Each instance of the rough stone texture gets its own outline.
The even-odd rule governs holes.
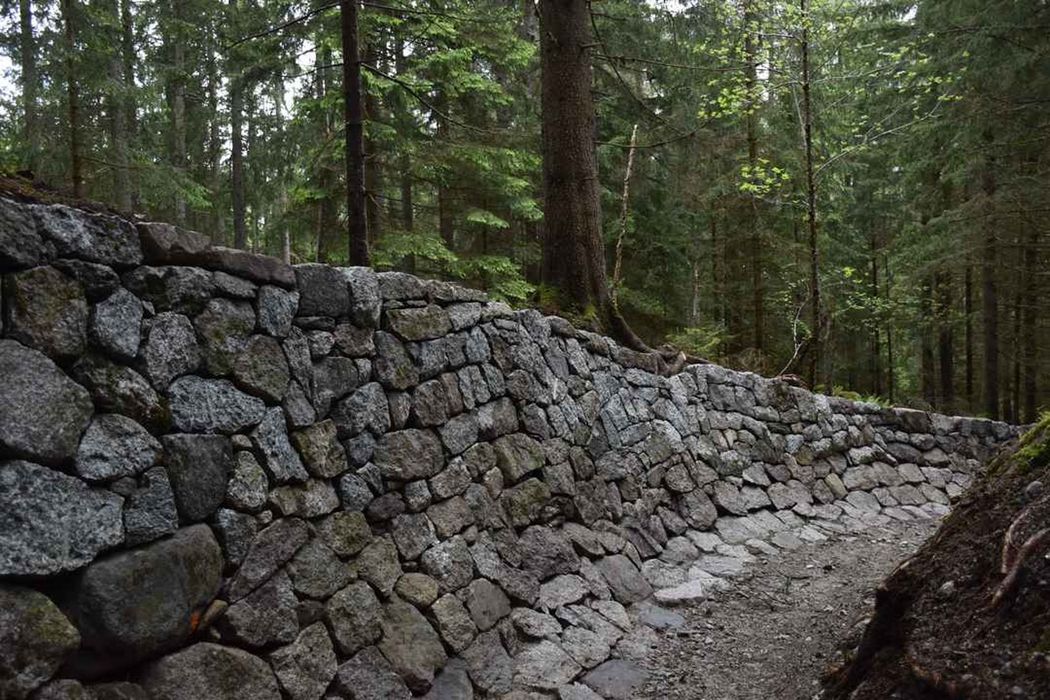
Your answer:
[[[79,647],[80,636],[76,629],[47,597],[31,589],[0,583],[0,696],[20,700],[51,678],[69,654]]]
[[[292,441],[311,475],[320,478],[330,478],[338,476],[349,468],[346,451],[338,441],[336,425],[332,420],[325,420],[314,424],[293,434]]]
[[[442,593],[456,591],[469,583],[473,574],[473,559],[466,543],[461,537],[456,536],[451,539],[433,546],[424,553],[421,558],[421,564],[423,571],[438,581],[439,589]]]
[[[298,313],[303,316],[323,316],[338,318],[346,316],[350,307],[350,298],[346,279],[340,270],[326,265],[310,263],[295,266],[295,275],[300,296]]]
[[[117,414],[100,414],[93,418],[82,438],[77,452],[75,468],[78,475],[89,481],[106,481],[126,476],[134,476],[148,469],[157,462],[161,451],[161,444],[141,426],[130,418]]]
[[[304,481],[309,477],[301,461],[299,455],[292,447],[288,437],[284,416],[281,410],[275,408],[269,410],[251,435],[252,443],[262,459],[262,465],[275,483],[281,484],[293,481]]]
[[[221,697],[258,686],[257,696],[277,697],[277,682],[261,659],[211,644],[169,654],[197,628],[199,638],[259,649],[272,662],[285,697],[636,696],[641,670],[629,661],[647,652],[651,626],[640,626],[624,607],[652,597],[679,605],[728,586],[752,559],[886,519],[941,516],[979,473],[979,461],[1018,432],[1005,424],[854,404],[712,365],[690,365],[673,376],[660,376],[651,358],[574,328],[566,320],[513,310],[480,293],[404,274],[308,265],[294,269],[264,256],[210,246],[206,237],[163,224],[141,224],[143,267],[130,224],[84,213],[0,202],[0,264],[6,277],[3,332],[33,345],[0,339],[0,574],[23,576],[27,585],[74,595],[68,583],[109,566],[113,583],[97,595],[114,620],[144,604],[132,557],[154,557],[190,532],[213,532],[206,568],[190,576],[214,594],[219,570],[228,579],[221,601],[202,595],[164,638],[149,669],[121,650],[148,614],[116,632],[84,626],[86,644],[65,664],[80,678],[146,671],[145,678],[170,662],[180,668],[153,686],[174,697]],[[99,696],[96,687],[68,679],[49,681],[40,697]],[[178,575],[148,586],[167,610]],[[640,612],[642,625],[674,626],[673,613]]]
[[[380,624],[381,609],[379,602],[369,585],[359,581],[344,588],[331,597],[325,605],[325,618],[341,654],[348,656],[377,641],[383,633]]]
[[[45,576],[82,567],[103,551],[121,544],[124,539],[122,516],[122,498],[112,492],[90,488],[80,480],[39,465],[23,461],[0,462],[0,576]]]
[[[222,503],[226,493],[227,482],[233,465],[231,443],[228,437],[212,435],[174,434],[165,436],[163,440],[167,470],[180,516],[184,521],[193,522],[203,520],[211,516]]]
[[[376,647],[371,646],[362,650],[339,667],[334,685],[341,697],[357,700],[409,700],[412,696],[405,683]]]
[[[156,389],[164,391],[173,379],[196,370],[203,359],[192,324],[187,316],[171,312],[165,312],[158,315],[151,320],[149,332],[142,353],[146,374]]]
[[[6,335],[40,350],[53,359],[66,360],[82,355],[86,348],[88,309],[86,298],[80,283],[52,267],[43,266],[5,276],[3,289]]]
[[[270,503],[278,514],[287,516],[293,515],[305,518],[313,518],[333,512],[339,506],[339,498],[334,487],[326,481],[311,479],[301,484],[295,484],[278,487],[271,492],[269,497]]]
[[[234,433],[261,422],[265,413],[265,405],[263,401],[238,390],[227,380],[210,380],[187,375],[174,381],[169,388],[173,426],[178,430],[189,432],[213,432]]]
[[[637,602],[646,598],[652,593],[652,589],[633,563],[625,555],[611,555],[598,560],[596,566],[608,584],[615,598],[625,605]]]
[[[237,644],[257,648],[293,642],[299,631],[296,609],[298,602],[287,574],[282,571],[276,574],[265,583],[247,596],[230,606],[218,623],[218,629],[224,636]]]
[[[167,430],[171,421],[169,406],[157,393],[144,377],[129,367],[112,362],[100,355],[86,355],[72,367],[72,376],[88,390],[98,410],[126,415],[148,428],[155,434]]]
[[[37,229],[31,208],[6,198],[0,198],[0,268],[18,268],[31,267],[39,261],[43,250],[43,242]]]
[[[142,303],[132,294],[121,287],[106,299],[98,303],[92,310],[89,328],[91,340],[103,350],[120,359],[129,360],[136,358],[141,338],[141,325],[143,317]]]
[[[31,207],[38,225],[38,230],[52,242],[60,255],[78,258],[88,261],[118,267],[138,265],[142,260],[142,248],[135,228],[128,222],[117,217],[87,212],[62,205],[37,205]]]
[[[232,372],[234,381],[246,391],[276,404],[282,401],[290,380],[289,367],[283,351],[278,341],[271,337],[262,335],[253,335],[246,342],[243,348],[232,361]]]
[[[452,594],[446,594],[434,602],[431,610],[442,639],[455,652],[460,652],[472,642],[477,633],[477,628],[463,604]]]
[[[440,441],[432,431],[410,429],[385,434],[377,444],[373,459],[385,478],[401,480],[410,480],[435,476],[445,465]]]
[[[205,642],[201,642],[174,654],[162,658],[148,666],[142,675],[141,683],[151,698],[158,700],[199,700],[203,698],[218,700],[239,700],[246,697],[255,700],[282,700],[277,682],[270,667],[265,661],[242,650]]]
[[[319,700],[337,671],[337,659],[328,633],[323,623],[318,622],[304,629],[293,642],[270,653],[269,660],[272,668],[283,691],[292,700]]]
[[[211,375],[220,376],[228,374],[238,355],[246,348],[248,341],[256,326],[256,318],[252,306],[247,302],[224,299],[213,299],[207,304],[207,308],[194,319],[194,326],[202,342],[202,351],[205,364]]]
[[[0,384],[0,450],[4,453],[49,463],[71,459],[76,453],[79,439],[91,415],[92,405],[88,392],[68,378],[54,363],[41,353],[12,340],[0,340],[0,375],[5,379]]]
[[[156,467],[147,471],[139,478],[137,487],[125,498],[123,516],[127,545],[132,546],[152,541],[160,537],[175,532],[178,526],[178,513],[172,487],[166,471],[163,467]]]
[[[271,285],[263,285],[258,290],[256,303],[259,329],[263,332],[273,336],[281,338],[285,337],[290,333],[293,319],[299,306],[299,292],[289,292]]]
[[[419,691],[425,690],[433,680],[436,671],[444,665],[447,658],[444,648],[438,635],[419,611],[412,605],[396,601],[385,606],[381,618],[382,640],[379,644],[379,649],[410,688]]]
[[[267,580],[282,566],[295,555],[301,546],[305,544],[309,537],[309,529],[304,522],[296,518],[285,518],[276,521],[260,532],[256,537],[236,576],[229,583],[227,593],[231,601],[235,601],[245,596]]]
[[[462,652],[462,657],[466,663],[471,680],[484,692],[498,696],[510,692],[513,680],[513,664],[504,647],[497,630],[491,630],[479,635],[471,646]]]
[[[69,592],[71,614],[83,638],[82,647],[73,664],[85,669],[127,667],[135,661],[173,647],[184,641],[193,630],[192,615],[203,611],[217,593],[221,579],[222,554],[208,526],[197,525],[177,531],[174,536],[135,550],[114,554],[92,564],[76,577]]]
[[[264,471],[252,453],[244,450],[237,452],[234,458],[232,473],[226,485],[226,493],[225,502],[232,507],[242,510],[252,512],[258,511],[266,503],[268,492],[268,480]]]
[[[529,644],[514,659],[514,682],[530,688],[552,690],[569,683],[582,669],[558,644],[547,640],[542,640],[535,643]]]
[[[206,305],[214,289],[213,276],[205,270],[194,267],[161,266],[163,267],[140,267],[123,276],[123,284],[141,299],[149,303],[158,311],[175,311],[192,315],[199,313]]]

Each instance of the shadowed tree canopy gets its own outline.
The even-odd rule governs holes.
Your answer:
[[[337,2],[213,0],[0,0],[0,168],[30,173],[43,186],[200,230],[219,243],[303,261],[362,264],[463,281],[515,305],[534,305],[609,332],[636,349],[672,345],[688,354],[767,374],[796,374],[826,393],[1025,421],[1045,406],[1050,377],[1047,278],[1050,172],[1050,21],[1040,0],[650,0],[341,0]]]

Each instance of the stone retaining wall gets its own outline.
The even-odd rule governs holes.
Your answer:
[[[630,656],[639,601],[675,603],[701,598],[754,554],[883,521],[938,516],[967,488],[981,461],[1017,432],[1006,424],[846,402],[712,365],[694,365],[671,377],[657,376],[651,359],[535,311],[513,311],[478,292],[402,274],[310,264],[290,267],[270,258],[210,246],[197,234],[70,209],[0,200],[0,269],[3,273],[0,357],[0,697],[294,698],[499,697],[516,691],[585,699],[616,680],[617,662]]]

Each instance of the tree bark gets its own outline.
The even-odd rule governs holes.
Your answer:
[[[954,372],[954,336],[951,321],[951,306],[952,292],[950,278],[946,273],[942,273],[937,277],[938,303],[937,321],[938,325],[938,358],[940,389],[939,394],[940,402],[938,408],[946,412],[953,412],[955,399]]]
[[[38,80],[36,61],[36,40],[34,34],[32,6],[31,0],[19,0],[20,18],[20,50],[23,120],[23,136],[26,146],[25,167],[33,173],[37,168],[37,154],[39,148],[37,102]]]
[[[135,69],[136,65],[135,42],[135,36],[132,11],[132,0],[120,0],[121,44],[121,54],[124,114],[125,126],[125,132],[129,145],[134,142],[137,132],[137,102],[135,98]],[[129,176],[128,188],[131,210],[139,207],[139,192],[135,179]],[[128,164],[130,168],[131,155],[129,151],[128,156]]]
[[[121,10],[116,0],[110,0],[107,8],[111,13],[112,29],[109,33],[109,46],[110,54],[107,65],[109,81],[107,100],[112,153],[113,200],[118,209],[126,213],[132,210],[128,156],[126,105],[124,93],[129,89],[124,83],[121,47]]]
[[[1023,419],[1027,424],[1037,421],[1037,393],[1036,340],[1037,324],[1036,301],[1039,297],[1036,276],[1035,263],[1039,248],[1040,229],[1036,226],[1030,226],[1027,243],[1023,252],[1024,258],[1024,305],[1022,309],[1022,334],[1020,346],[1022,355],[1023,371]]]
[[[172,11],[174,20],[178,30],[168,36],[168,40],[172,45],[173,54],[172,107],[173,156],[172,161],[181,178],[186,176],[187,133],[185,96],[186,88],[185,44],[183,37],[182,22],[183,0],[172,0]],[[177,225],[187,225],[187,204],[185,198],[181,193],[181,181],[176,189],[174,205],[174,218]]]
[[[343,57],[343,90],[345,133],[345,149],[347,192],[348,243],[350,265],[368,266],[370,262],[365,204],[363,125],[363,109],[358,34],[358,0],[340,0],[342,53]]]
[[[998,289],[996,272],[997,256],[996,222],[994,217],[989,217],[985,225],[982,256],[982,316],[984,335],[984,373],[984,409],[989,418],[996,419],[1000,418],[999,331]],[[982,187],[987,201],[986,206],[992,208],[996,188],[996,181],[993,169],[994,163],[989,159],[983,177]],[[990,141],[991,137],[987,135],[986,140]]]
[[[819,270],[820,263],[818,243],[818,231],[816,201],[816,187],[814,173],[812,127],[812,109],[810,71],[808,16],[808,0],[799,0],[803,22],[801,44],[802,80],[802,106],[806,193],[809,263],[811,343],[809,355],[809,378],[811,386],[816,386],[819,370],[822,365],[824,335]]]
[[[610,305],[605,263],[595,145],[595,111],[591,92],[592,72],[588,48],[592,44],[587,0],[539,0],[540,23],[542,139],[545,207],[545,227],[543,241],[543,282],[558,291],[565,307],[601,318]]]
[[[64,28],[64,42],[66,77],[67,113],[69,135],[70,163],[72,193],[75,198],[81,198],[84,194],[83,172],[81,148],[81,134],[78,77],[76,69],[76,24],[74,0],[61,0],[61,10]]]
[[[968,255],[966,263],[964,283],[965,349],[965,386],[967,410],[973,412],[975,403],[974,390],[974,345],[973,322],[973,265]]]
[[[765,326],[764,307],[765,302],[763,250],[759,222],[758,199],[753,191],[748,197],[747,218],[748,233],[750,242],[750,258],[753,316],[753,331],[752,346],[761,355],[764,349]],[[746,135],[748,155],[748,162],[753,178],[758,166],[758,144],[756,112],[758,99],[757,70],[758,58],[756,15],[754,8],[754,0],[746,0],[744,7],[746,76],[745,81],[748,104],[746,116]]]

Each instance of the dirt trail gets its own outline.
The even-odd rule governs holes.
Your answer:
[[[684,618],[676,627],[659,631],[659,641],[644,663],[650,674],[642,697],[700,700],[789,700],[814,698],[819,691],[819,678],[849,632],[861,633],[856,623],[872,611],[874,590],[878,583],[937,529],[937,520],[876,526],[859,534],[841,535],[820,544],[808,544],[794,551],[781,551],[750,564],[729,590],[716,594],[702,603],[674,609]]]

